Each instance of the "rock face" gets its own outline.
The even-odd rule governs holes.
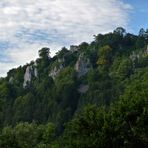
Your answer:
[[[132,52],[131,56],[130,54],[130,58],[132,61],[136,61],[135,60],[140,58],[140,55],[135,53],[136,52]]]
[[[58,63],[64,63],[65,61],[64,57],[62,58],[58,58]]]
[[[82,93],[83,94],[84,94],[88,91],[89,87],[89,85],[82,85],[84,84],[80,85],[79,90],[78,88],[78,92]]]
[[[50,71],[49,76],[53,78],[54,80],[56,77],[64,67],[61,63],[58,67],[56,66]]]
[[[38,72],[36,66],[34,69],[34,76],[37,77],[38,77]]]
[[[70,50],[72,53],[78,51],[79,49],[79,47],[74,45],[71,45],[70,48]]]
[[[34,76],[37,77],[38,77],[38,73],[37,66],[37,62],[35,62],[33,67],[34,69]]]
[[[33,66],[27,66],[26,71],[24,77],[23,89],[24,88],[26,88],[27,84],[30,83],[33,77],[37,77],[38,75],[37,68]]]
[[[147,47],[146,51],[145,52],[147,56],[148,54],[148,44]]]
[[[131,59],[133,63],[133,66],[135,69],[136,61],[139,61],[139,59],[146,56],[147,54],[148,56],[148,44],[147,47],[144,51],[141,51],[137,53],[133,51],[131,55],[130,54],[130,59]]]
[[[84,75],[88,72],[91,67],[90,60],[87,58],[83,56],[85,55],[81,54],[79,57],[77,63],[76,61],[75,70],[77,71],[78,75],[78,77],[80,77]]]
[[[11,76],[9,80],[9,83],[12,84],[13,84],[14,80],[15,79]]]
[[[133,61],[138,60],[142,57],[145,57],[143,56],[148,55],[148,44],[146,50],[143,51],[145,52],[141,52],[137,53],[133,51],[131,55],[130,54],[130,59]]]

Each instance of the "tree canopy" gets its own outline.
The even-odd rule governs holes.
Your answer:
[[[101,34],[95,35],[95,40],[89,43],[84,42],[77,46],[73,45],[74,50],[69,50],[64,47],[52,57],[50,57],[50,48],[46,47],[39,50],[39,58],[23,66],[10,70],[5,78],[0,78],[0,147],[3,148],[89,148],[148,148],[148,52],[147,48],[148,42],[148,30],[141,29],[138,35],[127,33],[124,28],[119,27],[112,32],[105,34]],[[27,81],[26,88],[23,87],[24,81]]]

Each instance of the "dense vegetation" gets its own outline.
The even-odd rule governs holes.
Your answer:
[[[103,35],[99,34],[95,37],[94,41],[90,43],[81,43],[74,52],[63,47],[54,57],[50,58],[50,48],[42,48],[39,52],[39,58],[25,65],[9,71],[6,78],[0,78],[0,147],[3,148],[148,148],[148,46],[148,31],[141,29],[138,36],[128,33],[123,28],[119,27],[114,32]],[[31,75],[26,74],[29,80],[25,82],[25,74],[28,68]]]

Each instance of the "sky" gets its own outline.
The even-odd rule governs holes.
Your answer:
[[[89,42],[93,40],[93,35],[101,33],[105,33],[113,31],[116,27],[121,26],[125,28],[129,32],[137,34],[140,28],[148,28],[147,19],[148,21],[148,0],[0,0],[0,77],[6,76],[7,72],[11,69],[30,62],[31,60],[35,60],[38,56],[38,50],[44,47],[49,47],[51,50],[51,54],[53,55],[65,45],[68,49],[70,45],[76,45],[84,41]]]

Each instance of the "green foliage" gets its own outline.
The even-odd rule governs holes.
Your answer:
[[[46,47],[42,48],[40,51],[39,49],[39,54],[40,58],[44,58],[42,59],[47,58],[48,58],[50,53],[50,49]]]
[[[16,99],[14,103],[14,109],[12,110],[16,110],[13,112],[15,112],[14,117],[14,121],[15,123],[21,121],[32,121],[34,109],[33,110],[34,106],[34,101],[35,103],[34,96],[30,93],[26,94],[25,96],[21,97],[21,96],[17,98]]]
[[[59,57],[57,58],[62,58],[67,54],[70,52],[66,49],[68,48],[63,47],[60,51],[55,54]]]
[[[99,58],[97,62],[98,65],[104,66],[110,64],[111,59],[112,55],[111,56],[112,51],[111,47],[107,45],[105,46],[103,46],[103,47],[99,49],[99,53],[97,54],[99,54]]]
[[[54,140],[55,132],[55,127],[52,123],[48,123],[45,127],[45,130],[43,134],[43,141],[48,144],[49,143],[50,143]]]
[[[127,32],[126,31],[124,28],[120,27],[119,27],[115,29],[114,32],[116,34],[123,35]]]
[[[121,79],[126,79],[124,78],[130,77],[130,76],[133,72],[133,65],[132,61],[128,58],[124,57],[118,57],[120,58],[116,58],[113,63],[112,68],[112,75],[115,77],[117,77]]]
[[[15,133],[15,140],[17,141],[18,147],[27,148],[31,148],[35,146],[37,142],[37,138],[38,134],[37,133],[37,129],[36,124],[32,123],[32,124],[25,123],[21,123],[19,124],[13,129]]]
[[[34,123],[28,124],[30,123],[20,123],[13,127],[13,128],[9,126],[2,129],[2,131],[0,135],[0,147],[5,148],[32,148],[36,147],[37,148],[46,147],[50,147],[51,143],[54,139],[55,133],[55,126],[51,123],[49,123],[45,125],[38,125]]]
[[[147,123],[148,119],[148,103],[147,99],[148,93],[148,83],[143,80],[142,83],[135,81],[128,87],[121,99],[114,104],[109,108],[106,109],[101,107],[97,107],[93,105],[86,107],[83,112],[76,117],[68,124],[62,139],[60,142],[65,147],[71,148],[75,147],[86,148],[96,147],[107,148],[121,147],[139,148],[141,147],[146,148],[148,145],[148,137],[147,139],[148,131],[148,127]]]
[[[37,59],[36,63],[37,61],[38,65],[36,66],[38,69],[39,74],[40,72],[40,77],[41,77],[46,74],[47,74],[48,67],[50,63],[50,59],[49,61],[50,57],[50,48],[45,47],[40,50],[39,51],[39,57],[41,58]]]
[[[127,148],[146,148],[148,144],[147,134],[148,136],[148,125],[147,127],[148,117],[148,52],[146,48],[148,43],[147,31],[141,29],[139,36],[134,35],[126,32],[124,28],[119,27],[112,33],[96,35],[94,41],[89,44],[84,42],[78,45],[78,52],[72,52],[64,47],[55,56],[50,58],[50,48],[42,48],[39,52],[39,57],[36,61],[32,61],[30,64],[10,70],[6,78],[0,78],[0,147],[5,148],[63,148],[88,148],[118,148],[122,147]],[[33,66],[31,81],[27,87],[23,89],[24,76],[27,66]],[[85,56],[87,62],[89,58],[91,70],[85,65],[85,61],[78,61],[80,55]],[[80,70],[87,73],[81,77],[78,77],[78,67],[76,70],[76,62]],[[81,92],[80,88],[84,86],[89,87],[85,92]],[[55,77],[50,76],[52,70]],[[38,70],[36,77],[34,69]]]
[[[9,97],[10,91],[9,90],[9,86],[7,82],[3,82],[0,86],[0,98],[4,99],[5,97],[5,99]]]

